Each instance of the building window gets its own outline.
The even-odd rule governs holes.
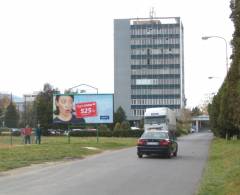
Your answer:
[[[147,55],[150,55],[150,49],[147,49]]]

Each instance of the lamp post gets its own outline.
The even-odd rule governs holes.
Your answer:
[[[96,91],[98,95],[98,88],[92,86],[87,84],[79,84],[79,85],[69,88],[69,92],[70,91],[75,88],[78,87],[82,86],[86,86],[96,90]]]
[[[220,77],[210,76],[209,75],[208,79],[216,79],[214,78],[219,79],[220,79]]]
[[[220,36],[204,36],[203,35],[202,40],[206,40],[212,38],[216,38],[224,40],[225,44],[225,48],[226,60],[226,74],[228,71],[228,54],[227,47],[227,43],[226,39]]]
[[[202,40],[206,40],[210,38],[217,38],[223,40],[224,40],[225,44],[225,48],[226,60],[226,75],[228,72],[228,56],[227,47],[227,43],[226,39],[220,36],[204,36],[203,35]],[[228,138],[228,132],[226,132],[226,141]],[[216,77],[210,77],[212,76],[208,77],[209,79],[218,78]]]

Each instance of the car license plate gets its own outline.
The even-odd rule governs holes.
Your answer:
[[[158,142],[147,142],[147,145],[158,145]]]

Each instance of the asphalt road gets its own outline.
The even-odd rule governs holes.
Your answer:
[[[116,151],[105,152],[82,160],[78,160],[62,163],[51,163],[48,165],[37,165],[4,173],[0,173],[0,195],[97,195],[174,195],[190,195],[194,194],[198,187],[207,158],[208,154],[209,145],[212,138],[212,134],[208,132],[203,133],[195,133],[178,139],[179,147],[179,151],[178,156],[171,159],[151,157],[145,157],[141,159],[137,158],[136,152],[136,148],[124,149]]]

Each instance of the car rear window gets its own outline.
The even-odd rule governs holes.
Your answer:
[[[164,132],[155,132],[147,131],[149,132],[144,132],[144,133],[141,137],[141,138],[146,139],[167,139],[168,138],[168,134]]]

